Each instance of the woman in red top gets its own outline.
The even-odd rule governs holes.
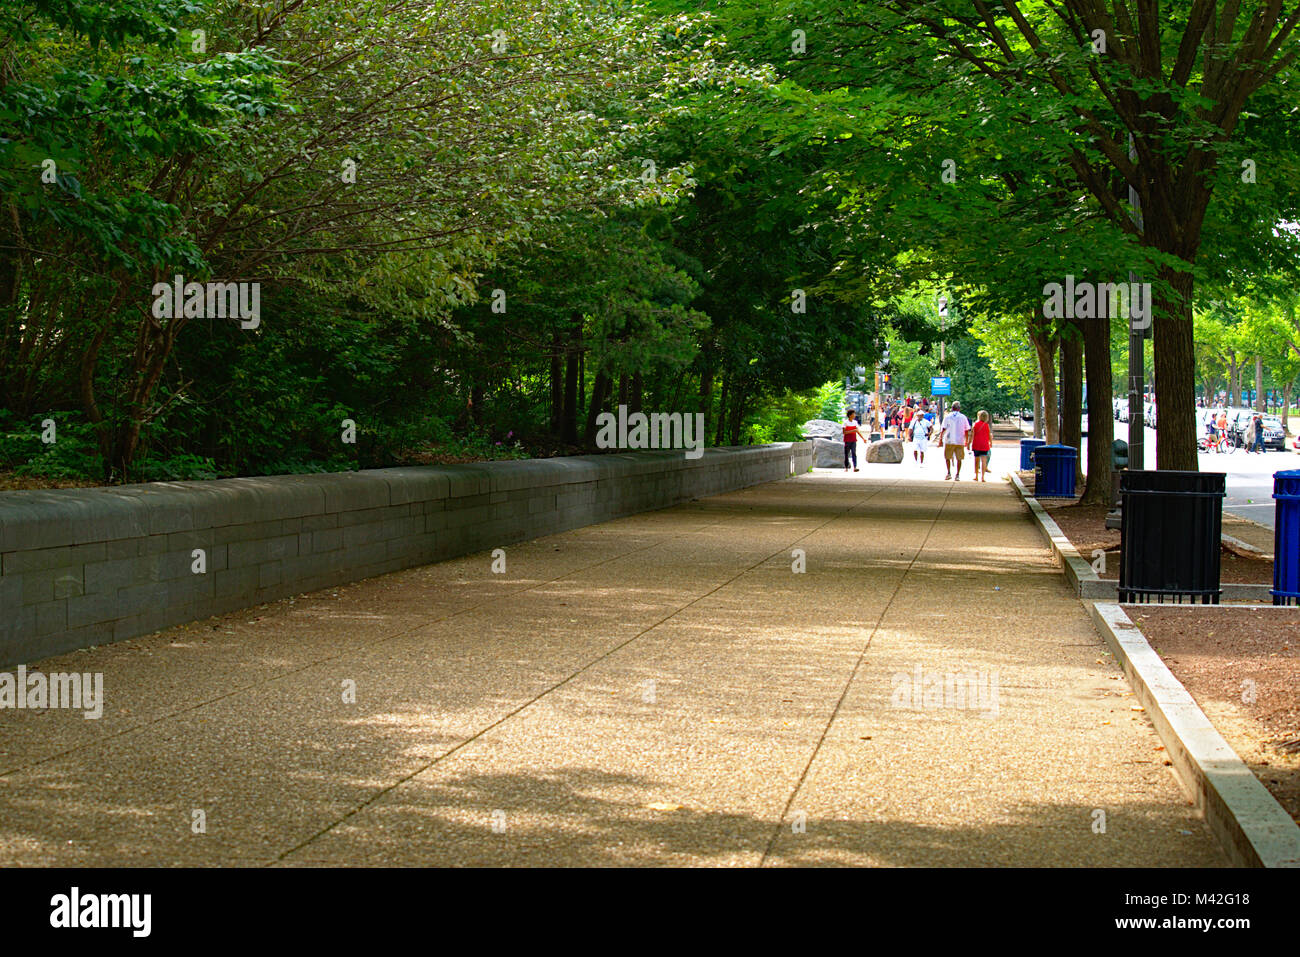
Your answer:
[[[985,410],[981,410],[977,416],[977,420],[973,425],[968,437],[968,445],[974,453],[976,481],[986,481],[991,447],[991,435],[990,414]]]

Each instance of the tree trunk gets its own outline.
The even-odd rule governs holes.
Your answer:
[[[1082,333],[1078,326],[1072,324],[1066,326],[1062,332],[1060,352],[1061,379],[1060,396],[1060,418],[1059,443],[1080,450],[1082,442],[1081,430],[1082,424],[1082,364],[1083,352]],[[1076,456],[1076,478],[1082,480],[1082,464]]]
[[[708,435],[712,411],[713,368],[706,362],[705,369],[701,372],[700,389],[699,393],[701,404],[701,410],[704,415],[704,427],[703,434]]]
[[[601,370],[596,375],[588,408],[585,435],[585,444],[590,447],[595,445],[597,430],[597,416],[603,411],[612,380]]]
[[[1056,379],[1056,355],[1058,344],[1057,338],[1046,334],[1036,327],[1037,317],[1031,321],[1029,329],[1031,338],[1037,354],[1043,406],[1040,427],[1036,427],[1036,434],[1050,444],[1059,444],[1058,404],[1059,404]]]
[[[1173,291],[1168,299],[1157,298],[1153,312],[1155,344],[1155,377],[1159,385],[1157,395],[1157,468],[1163,470],[1198,471],[1198,463],[1194,389],[1195,364],[1191,305],[1194,279],[1189,273],[1162,270],[1161,278]]]
[[[719,399],[718,419],[714,443],[717,447],[723,445],[725,440],[725,429],[727,421],[727,405],[731,376],[727,375],[723,379]]]
[[[471,386],[470,394],[468,402],[468,407],[470,422],[477,426],[481,426],[482,422],[484,399],[484,389],[481,383],[475,381]]]
[[[560,434],[562,442],[571,446],[578,444],[577,424],[581,377],[581,334],[579,328],[571,331],[565,358],[565,373],[563,397],[563,413]]]
[[[1032,387],[1034,420],[1033,435],[1034,438],[1041,438],[1043,433],[1043,387],[1041,382],[1035,382]]]
[[[1288,434],[1289,430],[1288,426],[1289,422],[1289,412],[1291,401],[1291,397],[1294,381],[1285,384],[1283,388],[1283,400],[1281,418],[1284,434]]]
[[[1228,404],[1235,407],[1240,405],[1239,398],[1239,382],[1240,372],[1235,352],[1230,353],[1229,375]]]
[[[630,390],[628,398],[628,410],[629,414],[642,411],[643,399],[643,377],[641,372],[635,372],[632,376],[630,386]]]
[[[1265,411],[1265,400],[1263,386],[1263,366],[1262,357],[1258,355],[1255,358],[1255,406],[1256,410],[1262,413]]]
[[[1113,492],[1111,462],[1111,447],[1114,440],[1113,390],[1111,352],[1111,327],[1108,319],[1096,318],[1083,323],[1086,373],[1088,388],[1088,445],[1086,479],[1081,504],[1111,505]]]
[[[565,408],[565,383],[564,355],[560,333],[557,328],[552,334],[549,362],[550,410],[549,431],[552,436],[559,436],[561,432]]]
[[[737,446],[741,444],[741,431],[745,409],[745,404],[743,400],[744,392],[741,388],[732,389],[729,429],[730,445]]]

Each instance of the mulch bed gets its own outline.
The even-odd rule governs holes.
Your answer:
[[[1107,551],[1106,567],[1110,572],[1106,577],[1117,577],[1120,563],[1120,531],[1105,528],[1104,521],[1109,510],[1107,506],[1086,506],[1064,502],[1060,504],[1046,504],[1040,501],[1065,535],[1085,559],[1091,560],[1095,549]],[[1274,576],[1272,561],[1249,557],[1243,557],[1223,547],[1221,551],[1221,583],[1272,584]]]
[[[1178,607],[1127,605],[1125,610],[1239,756],[1293,818],[1300,822],[1300,609],[1186,605]],[[1108,506],[1083,506],[1064,500],[1058,504],[1040,503],[1083,557],[1090,561],[1095,549],[1105,550],[1111,578],[1119,568],[1120,531],[1104,528]],[[1224,548],[1221,553],[1221,581],[1225,583],[1273,583],[1273,562],[1239,555]]]
[[[89,479],[55,479],[23,475],[17,475],[12,472],[0,471],[0,491],[25,490],[37,490],[63,488],[77,488],[94,487],[99,484]]]
[[[1125,610],[1236,752],[1293,818],[1300,822],[1300,610],[1192,606],[1165,608],[1129,605]]]

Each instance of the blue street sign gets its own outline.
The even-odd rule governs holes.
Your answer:
[[[951,396],[951,376],[935,376],[931,378],[931,396]]]

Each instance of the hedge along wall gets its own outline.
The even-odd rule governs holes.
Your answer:
[[[306,592],[782,478],[811,468],[810,443],[709,450],[692,461],[679,452],[645,452],[452,466],[399,468],[343,473],[149,484],[98,489],[0,492],[0,666],[29,662],[61,652],[144,634],[169,626]],[[204,570],[196,573],[195,549],[202,549]]]

